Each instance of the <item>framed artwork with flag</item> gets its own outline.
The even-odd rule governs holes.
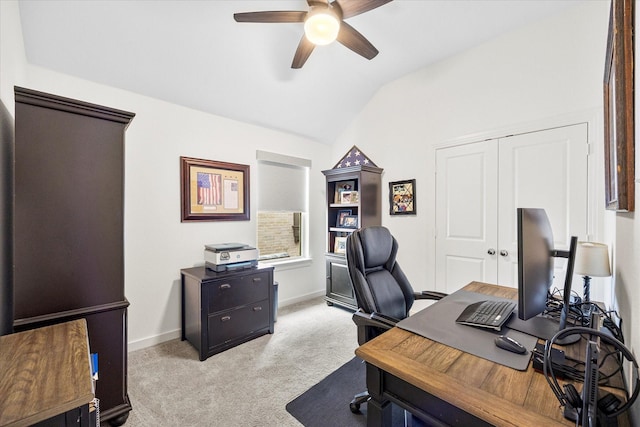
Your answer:
[[[250,220],[249,202],[249,166],[240,164],[185,157],[180,157],[181,171],[181,222],[208,221]]]

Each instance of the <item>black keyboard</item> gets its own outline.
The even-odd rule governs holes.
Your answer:
[[[468,305],[462,313],[456,320],[456,323],[473,326],[500,330],[502,326],[508,319],[516,307],[516,303],[512,301],[504,301],[489,300],[482,301]]]

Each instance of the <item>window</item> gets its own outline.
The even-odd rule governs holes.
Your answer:
[[[308,233],[307,209],[308,203],[308,174],[311,164],[310,160],[273,153],[262,151],[257,151],[258,168],[257,181],[258,194],[257,235],[257,246],[260,252],[260,260],[282,260],[307,256],[307,245],[305,240]]]

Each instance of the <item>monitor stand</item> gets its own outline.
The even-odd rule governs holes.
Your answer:
[[[512,329],[546,340],[550,340],[559,330],[559,322],[555,319],[539,315],[527,320],[521,320],[518,316],[517,308],[511,317],[505,325],[507,328]]]

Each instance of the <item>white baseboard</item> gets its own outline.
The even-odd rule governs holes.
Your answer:
[[[172,331],[145,338],[128,342],[128,352],[139,350],[159,344],[171,340],[181,338],[181,329],[177,329]],[[325,295],[325,290],[320,290],[314,292],[293,298],[278,301],[278,307],[283,307]]]
[[[170,340],[177,339],[181,337],[181,329],[176,329],[176,330],[145,338],[133,341],[128,342],[128,352],[130,352],[142,349],[156,345]]]
[[[324,290],[314,291],[314,292],[299,296],[293,298],[285,299],[286,300],[279,299],[278,303],[278,307],[283,307],[305,301],[325,295],[326,291]]]

